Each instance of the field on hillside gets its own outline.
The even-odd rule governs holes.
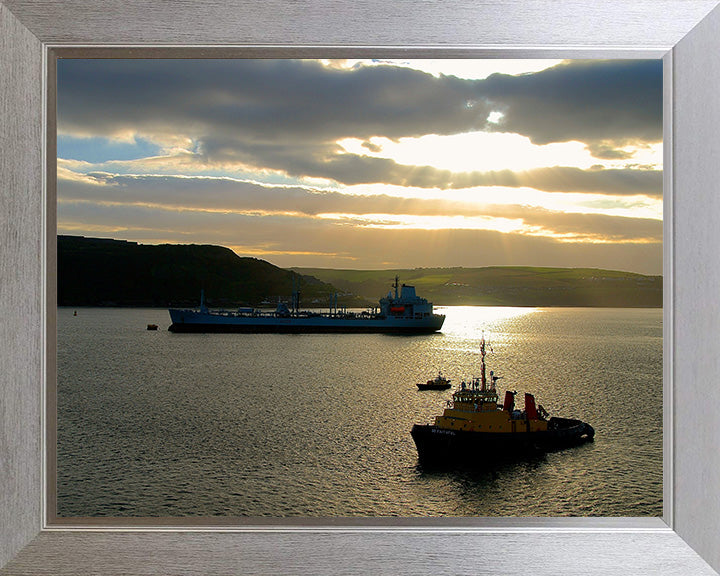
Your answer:
[[[313,268],[292,268],[303,274],[313,276],[342,290],[375,301],[390,290],[396,273],[402,283],[416,286],[417,294],[440,305],[566,306],[651,307],[662,307],[662,277],[599,269],[542,268],[533,267],[490,267],[486,268],[428,268],[388,270],[344,270]]]

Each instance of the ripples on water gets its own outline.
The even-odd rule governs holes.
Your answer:
[[[656,516],[662,515],[662,311],[657,309],[556,309],[449,307],[443,333],[418,336],[365,335],[170,334],[167,310],[101,309],[58,309],[58,515],[63,516]],[[479,373],[479,343],[483,330],[493,345],[487,366],[503,377],[497,387],[533,393],[551,414],[581,418],[596,427],[595,443],[478,472],[427,472],[418,467],[416,450],[409,433],[413,423],[425,423],[441,412],[452,391],[418,391],[414,384],[434,376],[439,368],[456,383]],[[158,323],[160,331],[146,331],[147,323]]]

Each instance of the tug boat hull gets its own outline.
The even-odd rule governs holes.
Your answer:
[[[594,437],[594,429],[588,424],[579,420],[552,417],[548,423],[548,431],[528,432],[487,432],[450,430],[433,425],[415,424],[410,432],[417,448],[420,464],[436,466],[456,465],[469,467],[482,466],[483,464],[524,455],[548,452],[573,446],[592,441]]]

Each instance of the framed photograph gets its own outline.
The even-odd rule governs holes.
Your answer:
[[[333,517],[662,516],[662,402],[648,402],[629,410],[633,398],[662,396],[662,60],[435,59],[295,59],[214,57],[206,47],[202,58],[124,58],[122,52],[68,58],[55,49],[56,99],[57,183],[56,189],[57,225],[57,363],[48,358],[49,373],[56,373],[57,440],[48,444],[50,500],[58,499],[53,525],[183,517],[195,525],[235,517],[238,524],[262,522],[264,518]]]
[[[317,506],[305,516],[295,507],[283,518],[257,519],[290,502],[273,488],[272,509],[264,508],[261,493],[250,498],[259,503],[249,524],[210,507],[204,523],[194,523],[181,513],[172,519],[160,511],[124,514],[111,504],[109,521],[71,510],[56,517],[58,492],[51,486],[58,478],[50,442],[55,440],[57,408],[52,387],[45,387],[58,353],[55,282],[57,270],[54,222],[62,222],[51,194],[33,192],[38,186],[47,192],[63,178],[106,180],[100,164],[83,172],[66,163],[56,172],[57,149],[43,131],[57,111],[53,88],[57,55],[76,62],[88,54],[99,61],[125,55],[137,64],[146,42],[178,45],[144,50],[166,58],[213,59],[221,50],[196,47],[208,32],[206,24],[181,40],[150,25],[122,39],[112,35],[110,14],[85,13],[98,32],[88,34],[73,24],[74,5],[51,24],[23,2],[0,3],[0,22],[8,49],[0,64],[12,82],[4,85],[0,96],[10,112],[2,136],[18,143],[3,165],[2,183],[14,192],[3,200],[3,215],[7,220],[2,282],[8,297],[4,340],[10,343],[2,355],[9,368],[3,390],[8,436],[0,446],[7,461],[3,525],[10,526],[0,563],[15,571],[46,565],[51,557],[59,573],[82,573],[102,567],[110,573],[149,569],[143,558],[152,556],[155,571],[334,573],[345,571],[407,573],[476,571],[480,563],[488,574],[519,569],[530,554],[551,572],[596,570],[655,574],[688,572],[710,575],[719,564],[713,541],[717,520],[714,475],[720,465],[711,424],[716,391],[705,387],[717,375],[715,325],[719,306],[708,298],[719,283],[712,261],[717,228],[712,225],[714,165],[703,141],[720,122],[720,113],[702,97],[720,82],[720,71],[710,56],[719,19],[713,2],[669,3],[652,32],[634,23],[657,14],[649,3],[631,14],[621,6],[599,14],[580,4],[589,21],[605,23],[585,41],[575,28],[561,40],[519,27],[518,39],[507,38],[498,16],[474,44],[491,48],[467,48],[477,31],[468,26],[445,30],[432,6],[421,14],[431,37],[448,48],[427,47],[414,32],[404,42],[379,23],[363,48],[341,41],[326,48],[316,45],[320,29],[310,26],[289,43],[278,41],[278,28],[265,26],[261,31],[276,48],[259,47],[261,33],[244,27],[243,44],[227,50],[269,62],[312,58],[398,60],[507,58],[586,59],[622,62],[655,60],[663,76],[663,219],[663,410],[648,416],[663,433],[663,499],[644,507],[635,502],[619,513],[638,510],[642,518],[503,518],[485,510],[472,510],[458,518],[434,518],[438,510],[421,510],[417,515],[398,508],[353,517],[352,509]],[[498,3],[483,7],[456,6],[455,22],[491,15],[506,6]],[[347,154],[358,144],[368,158],[389,150],[390,142],[345,142]],[[606,158],[628,153],[627,142],[612,149],[599,140]],[[233,33],[220,25],[213,44],[230,44]],[[269,7],[244,6],[241,13],[268,14]],[[659,407],[657,389],[651,398],[631,400]],[[623,476],[647,464],[625,462]],[[486,563],[499,550],[508,551],[494,566]],[[122,45],[112,50],[82,45],[92,43]],[[223,11],[217,6],[209,20],[220,23]],[[442,552],[454,549],[469,550],[463,557]],[[339,22],[336,14],[327,16],[325,25]],[[560,22],[567,8],[553,8]],[[644,40],[627,42],[631,30]],[[532,21],[530,12],[518,15],[521,21]],[[92,163],[66,154],[65,160]],[[329,501],[317,493],[315,503]],[[509,515],[524,516],[522,507]],[[491,120],[502,121],[501,110]],[[37,74],[25,75],[29,65]]]

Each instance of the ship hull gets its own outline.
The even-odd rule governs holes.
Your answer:
[[[414,425],[411,434],[417,448],[420,464],[426,466],[481,467],[498,461],[566,448],[594,440],[594,430],[590,425],[578,420],[552,418],[549,423],[552,428],[547,431],[506,433],[476,432],[443,429],[433,425]]]
[[[216,313],[205,313],[189,310],[169,310],[172,322],[169,331],[180,333],[380,333],[413,334],[432,333],[441,329],[445,316],[435,315],[424,318],[399,318],[355,317],[349,318],[321,316],[303,316],[285,317],[259,316],[255,317]]]

